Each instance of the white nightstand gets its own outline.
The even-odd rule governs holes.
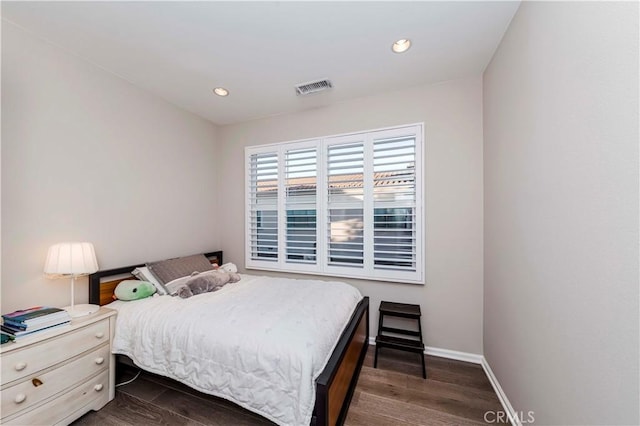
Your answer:
[[[73,320],[70,325],[60,327],[25,338],[15,343],[9,342],[0,346],[1,392],[1,414],[0,423],[8,425],[55,424],[68,424],[90,410],[98,410],[115,397],[115,361],[111,351],[116,311],[102,307],[97,313]]]

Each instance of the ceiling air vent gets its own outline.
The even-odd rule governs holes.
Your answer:
[[[302,83],[295,86],[297,96],[302,96],[311,94],[326,90],[332,88],[333,86],[330,80],[326,79],[315,81],[312,82]]]

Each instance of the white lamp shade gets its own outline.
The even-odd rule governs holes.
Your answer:
[[[79,243],[73,242],[71,243],[61,243],[53,245],[49,248],[44,270],[45,274],[53,278],[67,276],[80,276],[90,274],[98,271],[98,266],[93,245],[84,241]]]

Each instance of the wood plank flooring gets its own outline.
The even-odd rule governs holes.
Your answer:
[[[418,355],[384,348],[380,350],[377,369],[373,369],[373,356],[375,347],[370,347],[351,404],[345,424],[351,426],[412,425],[473,425],[484,424],[484,412],[503,410],[481,366],[426,355],[427,380],[422,379]],[[167,378],[144,372],[134,382],[117,388],[115,399],[98,412],[91,412],[74,422],[73,426],[106,425],[179,425],[190,426],[215,425],[220,426],[253,425],[269,425],[271,422],[228,401],[201,393]],[[125,371],[118,380],[124,381],[133,377],[133,372]]]

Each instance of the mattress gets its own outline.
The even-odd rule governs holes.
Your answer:
[[[141,368],[182,382],[200,391],[227,399],[280,425],[306,425],[310,423],[315,400],[315,380],[324,368],[362,295],[358,290],[345,283],[243,275],[239,282],[227,285],[217,292],[202,294],[186,299],[167,296],[160,296],[129,302],[116,301],[107,306],[119,310],[112,352],[128,356]]]

